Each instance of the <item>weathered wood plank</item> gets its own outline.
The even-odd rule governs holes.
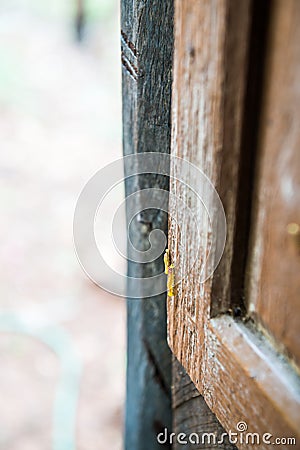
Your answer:
[[[173,34],[173,0],[121,0],[121,35],[123,78],[123,149],[124,155],[148,152],[158,152],[169,153],[170,141],[171,70],[172,66]],[[165,428],[171,429],[171,353],[167,345],[166,330],[166,303],[165,294],[150,298],[143,298],[145,293],[140,291],[141,300],[128,298],[127,304],[128,348],[127,371],[127,389],[125,431],[125,448],[129,450],[153,450],[161,448],[157,440],[157,434]],[[144,252],[149,247],[149,235],[152,230],[158,228],[167,233],[167,215],[162,211],[147,210],[143,212],[139,219],[135,218],[131,224],[131,238],[133,246]],[[127,179],[125,183],[126,196],[148,187],[155,187],[168,190],[168,177],[144,175]],[[130,276],[145,278],[163,271],[163,261],[161,257],[152,263],[129,263],[128,272]],[[147,205],[140,204],[138,209],[142,211]],[[131,217],[131,211],[127,209],[128,222]]]
[[[299,1],[277,1],[273,3],[268,42],[266,68],[264,76],[263,107],[260,125],[256,179],[256,186],[254,198],[253,230],[248,267],[248,286],[247,293],[250,314],[272,334],[282,349],[300,366],[300,318],[299,309],[300,287],[300,153],[300,120],[299,116],[300,106],[299,80],[300,76],[300,5]],[[294,223],[295,235],[289,234],[288,225]]]
[[[251,176],[246,181],[247,186],[243,186],[243,175],[245,168],[253,166],[254,158],[244,160],[245,152],[241,147],[251,150],[248,140],[256,146],[257,119],[253,118],[253,113],[259,115],[259,109],[251,99],[261,93],[256,85],[259,74],[250,67],[249,89],[246,97],[247,67],[247,43],[257,47],[249,52],[257,56],[249,64],[256,64],[257,72],[262,70],[261,64],[267,27],[268,6],[277,3],[253,1],[254,9],[249,9],[250,3],[231,0],[198,2],[191,0],[184,2],[178,0],[175,4],[175,43],[172,138],[172,154],[188,159],[207,174],[216,186],[224,205],[228,223],[227,243],[223,259],[212,279],[204,284],[198,283],[210,242],[208,218],[199,213],[197,202],[188,189],[179,183],[180,177],[175,164],[171,168],[171,179],[170,190],[174,195],[170,205],[169,246],[176,279],[180,281],[182,273],[176,273],[176,269],[194,264],[190,273],[175,286],[175,296],[168,299],[168,329],[170,346],[211,408],[226,430],[236,431],[238,421],[246,421],[249,433],[258,433],[260,441],[250,448],[267,449],[270,445],[262,441],[263,434],[269,432],[275,437],[282,436],[299,437],[298,427],[300,410],[299,395],[299,378],[291,366],[250,323],[239,322],[226,313],[243,314],[243,304],[238,301],[243,295],[245,264],[247,253],[247,234],[249,230],[247,214],[242,221],[242,229],[237,229],[241,220],[237,215],[243,207],[250,209],[249,191]],[[197,216],[202,232],[200,237],[187,219],[187,214],[178,206],[181,200],[187,203]],[[245,123],[248,104],[251,103],[251,120]],[[237,444],[239,448],[249,449],[249,442],[243,441]],[[251,39],[249,39],[249,23],[252,15]],[[201,258],[196,257],[200,248]],[[285,444],[284,448],[294,448]],[[241,202],[245,197],[248,203]]]
[[[202,391],[209,407],[214,411],[226,430],[237,431],[237,424],[241,421],[246,422],[248,433],[258,433],[259,437],[251,447],[256,450],[267,449],[272,445],[262,441],[264,433],[270,433],[269,440],[274,443],[275,438],[290,437],[295,439],[296,444],[282,446],[282,448],[300,448],[300,385],[298,376],[291,368],[288,361],[275,351],[265,337],[256,332],[255,326],[246,325],[242,322],[237,322],[230,316],[225,315],[211,320],[208,326],[205,362],[205,371],[202,375],[198,373],[198,380],[201,376]],[[237,444],[238,448],[248,449],[250,444],[244,441]]]
[[[175,357],[173,357],[172,384],[173,423],[172,432],[176,434],[172,440],[173,450],[178,450],[182,448],[198,450],[203,449],[207,450],[217,448],[227,450],[232,450],[236,449],[235,445],[230,443],[227,436],[221,444],[222,435],[225,431],[215,416],[209,408],[185,370]],[[186,436],[180,436],[179,443],[177,437],[183,432]],[[188,444],[183,445],[180,441],[188,441]],[[213,433],[216,437],[216,442],[212,438]]]
[[[175,4],[175,45],[173,81],[172,120],[172,154],[189,160],[202,170],[214,183],[223,202],[227,220],[227,240],[224,254],[211,282],[199,286],[199,278],[210,243],[210,230],[208,216],[204,217],[198,208],[197,201],[180,182],[171,180],[170,189],[176,197],[190,205],[194,210],[202,231],[200,240],[196,229],[192,228],[184,210],[176,205],[176,200],[170,203],[169,243],[173,264],[177,267],[186,267],[191,260],[195,265],[188,277],[178,284],[175,299],[169,301],[169,336],[171,348],[192,377],[200,363],[205,323],[211,313],[215,315],[229,310],[232,306],[232,271],[240,161],[243,111],[246,82],[250,13],[250,2],[233,0],[211,1],[200,2],[191,0],[184,2],[178,0]],[[239,249],[237,266],[247,250],[245,246]],[[181,180],[176,166],[171,166],[171,175]],[[241,295],[233,301],[240,305]],[[201,259],[196,255],[201,248]],[[177,224],[182,228],[179,234]],[[199,193],[202,188],[199,181]],[[235,292],[239,290],[235,284]],[[183,274],[177,274],[178,279]]]

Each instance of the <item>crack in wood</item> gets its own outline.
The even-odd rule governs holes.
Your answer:
[[[128,38],[126,34],[121,30],[121,57],[122,65],[128,74],[137,82],[138,78],[143,76],[143,72],[137,68],[137,59],[138,53],[136,48],[132,42]]]
[[[146,339],[143,339],[144,344],[148,359],[154,370],[154,378],[168,398],[170,398],[171,394],[170,390],[167,385],[161,372],[154,355]]]
[[[138,77],[138,69],[130,63],[130,62],[126,57],[122,51],[121,53],[121,57],[122,65],[128,74],[136,81],[137,81]]]
[[[125,48],[126,46],[135,58],[136,58],[138,54],[137,50],[133,43],[129,40],[127,36],[124,32],[125,31],[121,30],[121,42]]]

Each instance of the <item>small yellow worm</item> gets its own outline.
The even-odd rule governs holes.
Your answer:
[[[170,254],[169,249],[166,249],[164,256],[165,273],[166,274],[168,274],[168,272],[170,265]]]
[[[167,284],[168,296],[170,297],[174,296],[174,285],[175,277],[174,266],[175,265],[171,264],[170,257],[170,253],[169,249],[166,249],[164,256],[165,272],[168,276],[167,280]]]
[[[168,296],[170,297],[174,296],[174,289],[175,275],[174,266],[175,265],[171,264],[168,269],[168,277],[167,282]]]

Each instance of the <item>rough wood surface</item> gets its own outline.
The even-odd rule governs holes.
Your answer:
[[[175,4],[175,38],[172,113],[172,154],[189,160],[202,170],[214,183],[223,202],[227,221],[227,241],[223,257],[214,275],[212,282],[199,285],[199,278],[210,243],[209,236],[210,231],[208,217],[204,217],[198,208],[197,199],[178,181],[171,181],[170,189],[176,199],[183,200],[194,209],[198,221],[201,225],[202,235],[199,237],[177,200],[170,202],[169,243],[173,264],[177,267],[187,267],[192,260],[194,266],[188,277],[178,284],[175,298],[169,302],[169,335],[171,348],[190,374],[194,374],[200,364],[205,324],[212,310],[212,315],[227,311],[232,307],[231,284],[231,268],[233,261],[233,254],[236,219],[236,208],[241,147],[243,108],[246,82],[248,37],[249,33],[250,11],[249,1],[195,1],[191,0],[184,2],[178,0]],[[181,179],[174,164],[171,169],[172,176]],[[242,255],[246,248],[240,248],[238,255]],[[197,187],[201,193],[200,179]],[[182,274],[177,273],[177,278],[181,278]],[[199,248],[202,255],[198,259]],[[242,298],[237,298],[239,305]]]
[[[169,246],[176,279],[180,280],[183,273],[176,273],[176,269],[194,264],[190,273],[175,286],[175,296],[168,299],[168,337],[171,348],[225,429],[235,431],[238,422],[246,421],[249,432],[259,433],[261,440],[264,433],[268,432],[275,436],[297,437],[298,441],[296,446],[285,445],[281,448],[299,448],[300,390],[299,377],[282,354],[278,354],[267,339],[249,321],[246,325],[225,313],[236,315],[243,314],[243,305],[234,297],[243,295],[245,264],[247,253],[247,232],[246,219],[242,229],[238,229],[237,213],[242,207],[250,209],[250,202],[243,203],[239,191],[243,180],[241,166],[245,155],[241,148],[252,131],[257,132],[254,123],[245,123],[250,91],[254,97],[260,90],[250,90],[245,98],[247,71],[247,43],[253,44],[252,34],[256,32],[256,20],[266,29],[268,24],[260,21],[269,12],[266,4],[276,8],[277,2],[253,2],[255,8],[250,9],[247,1],[177,1],[175,3],[175,48],[172,114],[172,154],[189,160],[202,169],[211,179],[217,188],[225,207],[228,225],[227,242],[224,255],[218,269],[206,284],[199,284],[200,275],[210,242],[208,218],[197,211],[197,202],[187,187],[172,179],[170,185],[170,190],[174,195],[170,204]],[[191,225],[179,202],[184,200],[196,213],[202,232],[200,237]],[[266,449],[271,447],[260,440],[260,444],[250,445],[256,449]],[[181,179],[175,165],[171,165],[171,176]],[[244,441],[237,444],[239,448],[248,449],[250,444]],[[252,17],[251,40],[248,36],[250,15]],[[256,38],[256,46],[264,48],[264,42]],[[201,258],[196,258],[199,247],[201,251]],[[233,280],[233,273],[237,274],[237,280]],[[253,62],[259,66],[259,58]],[[287,2],[282,1],[282,10]],[[249,201],[249,187],[246,197]],[[251,102],[251,109],[256,110]],[[236,245],[240,238],[241,245]]]
[[[248,432],[257,433],[261,436],[260,442],[250,447],[258,450],[270,448],[270,445],[262,442],[263,433],[271,433],[273,443],[276,437],[292,437],[296,439],[296,445],[286,445],[281,448],[300,448],[300,385],[298,376],[291,368],[288,361],[275,351],[267,339],[263,335],[258,334],[254,326],[246,325],[242,322],[237,322],[230,316],[224,315],[210,321],[208,325],[205,361],[205,374],[203,368],[199,370],[198,379],[201,375],[202,390],[209,407],[214,411],[226,430],[230,429],[236,431],[238,422],[243,421],[247,423]],[[248,449],[249,445],[245,441],[237,444],[238,448]]]
[[[185,433],[186,437],[191,437],[192,433],[195,434],[191,441],[183,437],[182,441],[187,440],[188,444],[183,445],[174,438],[172,449],[177,450],[182,448],[199,450],[203,449],[207,450],[216,448],[227,450],[232,450],[236,449],[235,445],[229,443],[228,438],[224,439],[224,443],[220,443],[222,435],[225,431],[215,416],[209,408],[185,370],[175,357],[173,357],[172,384],[173,425],[172,430],[177,437],[181,433]],[[216,443],[208,436],[211,434],[215,434],[217,438]],[[199,441],[196,440],[199,436]]]
[[[256,176],[256,190],[254,200],[253,231],[248,269],[248,298],[250,314],[272,333],[278,344],[300,365],[300,318],[299,309],[300,287],[300,131],[300,94],[299,90],[300,68],[300,1],[274,1],[271,15],[270,32],[268,38],[266,68],[264,76],[263,107],[260,125],[258,156]],[[289,235],[288,226],[291,222],[299,225],[298,237]]]
[[[170,140],[171,73],[173,42],[173,0],[121,0],[121,35],[123,78],[123,150],[125,155],[148,152],[169,152]],[[164,293],[160,296],[138,300],[127,299],[128,343],[126,416],[125,431],[125,448],[129,450],[151,450],[161,448],[156,439],[157,434],[165,428],[171,429],[171,353],[167,345],[166,330],[166,300]],[[162,211],[147,210],[131,223],[131,239],[134,246],[143,252],[149,245],[149,234],[152,229],[158,228],[166,232],[167,228],[167,215]],[[152,175],[146,175],[128,178],[125,183],[126,195],[148,187],[157,187],[168,190],[168,178]],[[128,272],[130,276],[147,277],[163,271],[163,262],[162,257],[150,264],[129,263]],[[139,204],[140,212],[147,205]],[[131,212],[127,210],[129,219]],[[144,293],[140,292],[142,298]]]

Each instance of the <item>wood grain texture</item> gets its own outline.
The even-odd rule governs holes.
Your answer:
[[[221,444],[221,437],[225,430],[220,424],[213,412],[209,408],[185,370],[175,357],[173,359],[172,395],[173,415],[173,425],[172,430],[175,434],[172,444],[174,450],[178,450],[182,448],[198,450],[203,449],[207,450],[217,448],[227,450],[236,450],[235,444],[230,444],[228,437]],[[184,445],[180,444],[176,438],[180,433],[185,433],[186,437],[191,437],[193,432],[194,436],[191,440],[187,439],[188,443]],[[211,434],[215,434],[217,438],[215,443],[209,436]]]
[[[237,433],[237,424],[242,421],[247,424],[247,431],[241,438],[239,433],[231,437],[239,449],[249,449],[249,445],[256,450],[267,450],[277,438],[286,437],[294,438],[296,443],[289,445],[281,445],[285,449],[300,448],[300,386],[298,377],[291,369],[289,362],[273,349],[269,342],[262,334],[258,334],[254,325],[238,322],[226,314],[208,321],[206,332],[204,354],[196,376],[196,386],[203,396],[210,410],[207,416],[208,424],[201,418],[200,405],[194,402],[197,395],[189,383],[185,386],[183,380],[177,392],[173,393],[173,401],[180,405],[178,398],[189,405],[185,411],[184,406],[177,416],[180,424],[173,429],[185,429],[180,421],[181,415],[189,418],[188,411],[198,418],[194,421],[187,421],[190,429],[187,433],[193,433],[195,429],[210,430],[210,420],[213,416],[211,410],[215,413],[217,418],[227,432]],[[267,437],[271,444],[262,441],[264,433],[270,433]],[[247,439],[252,439],[246,442],[246,433],[251,433]],[[219,430],[217,425],[214,430]]]
[[[124,155],[148,152],[157,152],[170,153],[170,133],[171,76],[173,41],[173,0],[121,0],[121,27],[123,106],[123,151]],[[127,323],[128,331],[126,412],[125,429],[125,448],[129,450],[151,450],[161,448],[156,438],[157,434],[165,428],[171,429],[171,353],[167,345],[166,326],[166,298],[164,294],[149,298],[143,298],[145,293],[140,291],[141,300],[127,299]],[[147,205],[141,203],[136,206],[142,213],[131,222],[130,230],[132,245],[141,251],[145,251],[149,246],[149,235],[152,229],[160,229],[167,233],[167,215],[163,211],[151,210],[142,211]],[[126,196],[147,187],[168,190],[168,177],[158,176],[152,174],[127,178],[125,182]],[[130,262],[128,268],[129,275],[133,277],[148,277],[163,271],[163,257],[146,264]],[[128,224],[131,217],[131,210],[127,208]],[[125,166],[125,175],[129,168]],[[128,258],[132,258],[129,250]]]
[[[177,0],[175,4],[175,46],[172,115],[172,154],[189,160],[206,173],[216,186],[224,205],[228,225],[226,246],[224,256],[212,279],[203,284],[199,283],[201,270],[211,242],[208,217],[199,214],[198,204],[188,188],[175,179],[181,177],[175,164],[171,166],[171,196],[169,226],[169,247],[177,281],[174,296],[168,299],[168,337],[170,346],[211,409],[226,430],[236,431],[238,421],[245,421],[248,425],[248,431],[263,436],[267,431],[275,437],[280,436],[297,437],[297,446],[282,446],[282,448],[299,448],[300,388],[299,377],[287,359],[275,349],[251,321],[245,323],[229,316],[241,314],[244,310],[235,311],[239,304],[234,295],[243,295],[239,287],[243,287],[245,271],[244,264],[240,271],[236,270],[239,261],[245,261],[247,254],[247,226],[239,231],[237,214],[243,204],[239,193],[242,181],[241,168],[243,161],[243,139],[252,134],[245,129],[245,110],[249,104],[244,104],[247,79],[247,47],[249,39],[249,23],[254,11],[246,1],[182,1]],[[180,201],[185,201],[197,216],[202,232],[200,237],[186,218],[185,211],[180,208]],[[194,264],[192,269],[183,280],[182,273],[176,273],[176,269],[191,265],[191,260]],[[266,449],[270,446],[260,440],[260,444],[250,445],[256,449]],[[244,441],[237,444],[238,448],[248,449],[250,444]],[[234,269],[240,279],[236,282],[233,278]],[[258,7],[257,16],[263,2],[254,2]],[[240,239],[242,246],[238,247],[236,239]],[[196,258],[199,248],[202,257]],[[276,3],[268,2],[272,9]],[[250,208],[248,201],[243,207]],[[264,42],[255,43],[264,47]]]
[[[208,217],[200,214],[196,199],[180,182],[171,180],[170,189],[175,196],[175,200],[170,202],[169,238],[172,261],[176,267],[187,267],[191,260],[194,264],[193,270],[177,287],[177,295],[169,303],[169,334],[171,347],[190,375],[195,373],[202,359],[203,331],[209,316],[228,311],[232,305],[231,288],[231,269],[233,258],[240,156],[241,150],[242,123],[247,67],[247,51],[250,16],[250,6],[248,1],[190,1],[182,2],[178,0],[175,4],[175,42],[172,115],[172,154],[191,161],[209,177],[216,187],[223,203],[227,220],[227,241],[223,257],[214,275],[213,280],[204,285],[199,283],[199,278],[210,243],[209,236],[210,231]],[[199,239],[197,232],[186,218],[185,210],[177,206],[176,198],[184,201],[194,210],[198,221],[201,225],[202,234]],[[172,177],[181,179],[174,164],[171,168]],[[178,280],[182,277],[182,273],[177,273]],[[200,179],[197,187],[201,193]],[[196,257],[200,248],[201,258]]]
[[[201,379],[203,394],[210,408],[214,411],[226,430],[230,429],[236,431],[236,426],[239,421],[246,421],[248,428],[248,432],[257,432],[261,438],[266,431],[272,435],[272,442],[278,437],[295,437],[296,445],[286,445],[281,448],[300,448],[300,386],[299,379],[286,360],[279,353],[275,352],[267,339],[263,335],[258,334],[254,326],[246,325],[242,322],[237,322],[230,316],[224,315],[210,321],[208,326],[205,362],[205,372],[197,376]],[[261,441],[250,448],[267,449],[271,446]],[[245,441],[237,444],[238,448],[248,449],[249,445]]]
[[[260,125],[256,179],[256,189],[254,199],[253,232],[248,269],[248,298],[250,314],[275,337],[276,341],[299,366],[300,363],[300,318],[299,309],[300,287],[300,254],[299,239],[291,237],[286,230],[289,223],[300,223],[300,93],[299,89],[300,69],[300,4],[297,0],[273,2],[269,37],[268,35],[266,68],[264,76],[263,107]]]

